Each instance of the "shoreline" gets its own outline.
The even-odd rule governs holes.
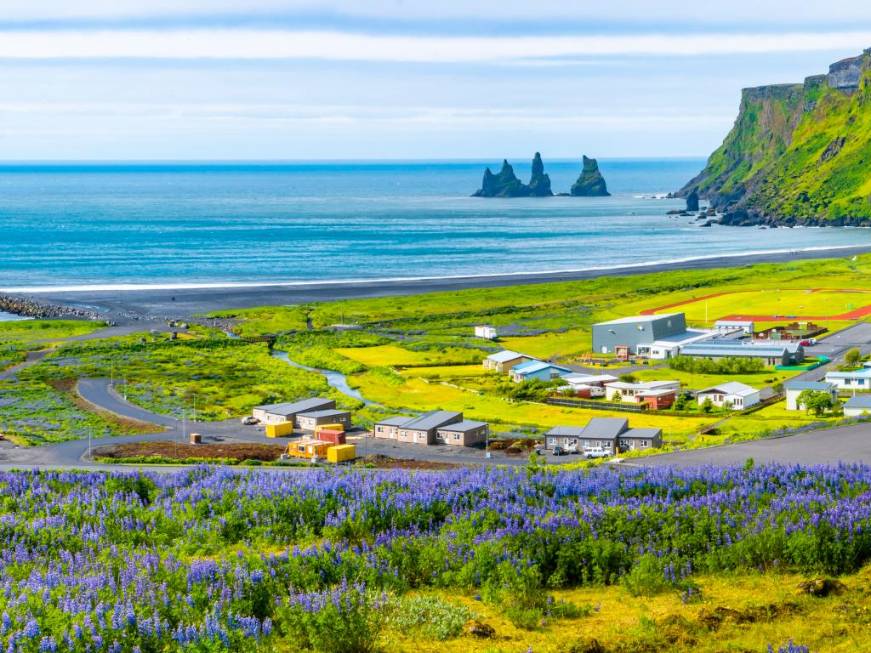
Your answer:
[[[142,321],[189,319],[212,311],[273,305],[288,305],[313,302],[416,294],[433,292],[584,280],[610,275],[623,276],[679,270],[727,268],[760,263],[778,263],[802,260],[846,257],[871,252],[871,245],[780,250],[743,254],[727,254],[667,261],[561,271],[527,272],[501,274],[381,279],[234,284],[178,284],[160,287],[144,285],[120,284],[101,287],[30,288],[22,287],[0,291],[8,297],[49,307],[61,307],[66,312],[108,320],[117,324],[131,324]]]

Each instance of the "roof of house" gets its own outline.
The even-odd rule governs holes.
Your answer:
[[[314,418],[349,415],[349,411],[334,409],[327,409],[323,410],[309,411],[302,413],[298,413],[298,416],[310,417]]]
[[[460,432],[464,433],[476,430],[482,427],[487,426],[486,422],[470,420],[466,420],[456,423],[452,423],[439,428],[439,430],[454,432]]]
[[[833,384],[822,381],[788,381],[784,383],[784,388],[787,390],[795,390],[802,391],[807,390],[828,392],[832,390]]]
[[[750,326],[754,325],[754,322],[750,320],[718,320],[715,322],[715,326],[728,326],[732,325],[739,326]]]
[[[583,436],[594,438],[614,438],[623,433],[628,429],[628,420],[623,418],[592,418],[584,429]]]
[[[863,368],[851,371],[837,371],[827,372],[826,378],[845,378],[866,377],[871,376],[871,368]]]
[[[618,436],[622,439],[654,439],[662,435],[662,429],[656,428],[632,428]]]
[[[447,424],[453,421],[462,421],[462,413],[453,411],[431,411],[400,425],[404,428],[418,430],[428,430],[438,428]]]
[[[504,350],[487,356],[487,360],[489,360],[498,363],[508,362],[523,357],[529,357],[514,351],[508,350]]]
[[[759,391],[750,386],[739,382],[731,381],[704,389],[698,392],[697,394],[718,393],[722,394],[740,396],[742,397],[751,395]]]
[[[583,435],[586,427],[581,427],[558,425],[546,432],[545,436],[556,437],[579,437]]]
[[[312,398],[293,402],[288,402],[261,406],[257,406],[256,409],[265,411],[271,413],[284,415],[295,414],[319,409],[326,405],[336,405],[333,400],[322,398]]]
[[[844,408],[859,408],[871,410],[871,395],[857,395],[852,397],[845,403]]]
[[[663,387],[665,388],[646,389],[641,391],[640,394],[643,396],[655,397],[660,396],[664,396],[677,393],[678,388],[670,387]]]
[[[679,345],[683,343],[689,343],[713,337],[714,333],[713,331],[693,329],[688,329],[681,333],[661,337],[652,344],[661,346],[674,345]]]
[[[639,391],[651,391],[663,389],[668,389],[680,386],[680,382],[676,380],[667,381],[663,380],[660,381],[654,381],[631,383],[620,381],[606,383],[608,387],[620,389],[631,389]]]
[[[611,375],[604,374],[600,375],[593,375],[577,373],[578,374],[569,374],[564,376],[563,380],[572,384],[586,384],[607,383],[616,381],[619,379]]]
[[[593,326],[615,325],[619,324],[644,322],[648,323],[666,318],[682,315],[684,314],[678,312],[674,313],[631,316],[598,323]]]
[[[406,416],[394,416],[378,421],[375,425],[396,426],[402,426],[415,418],[410,417]]]
[[[790,347],[790,343],[758,345],[733,341],[721,342],[708,341],[700,343],[693,343],[685,346],[681,353],[685,355],[710,356],[781,357],[788,352],[793,353],[798,350],[796,346]]]
[[[550,368],[565,372],[569,372],[572,371],[567,368],[543,361],[533,360],[515,366],[511,368],[511,372],[514,373],[524,375],[533,373]]]

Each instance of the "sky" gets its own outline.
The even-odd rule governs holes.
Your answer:
[[[828,64],[871,47],[871,9],[866,0],[741,0],[698,2],[667,0],[536,0],[427,0],[321,0],[3,0],[0,15],[0,160],[478,159],[528,158],[537,150],[546,158],[707,156],[722,140],[735,118],[742,87],[802,80],[806,76],[827,71]]]

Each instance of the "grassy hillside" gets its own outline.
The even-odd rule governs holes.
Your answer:
[[[704,170],[682,190],[687,193],[694,188],[726,212],[746,209],[757,219],[784,223],[871,224],[871,66],[871,50],[861,56],[852,60],[853,77],[845,87],[833,73],[808,78],[804,84],[769,86],[744,90],[737,122],[720,147],[711,156]]]

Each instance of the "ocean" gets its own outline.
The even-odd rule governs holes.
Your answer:
[[[666,217],[667,210],[684,207],[683,201],[651,198],[680,187],[703,167],[703,159],[599,161],[613,197],[604,198],[472,199],[486,165],[498,169],[500,161],[159,164],[0,164],[0,291],[29,291],[42,288],[176,287],[480,275],[586,269],[746,253],[871,244],[871,231],[858,229],[810,229],[702,228],[688,218]],[[580,171],[580,161],[544,161],[555,192],[567,191]],[[529,161],[515,163],[515,171],[525,181],[529,175]]]

